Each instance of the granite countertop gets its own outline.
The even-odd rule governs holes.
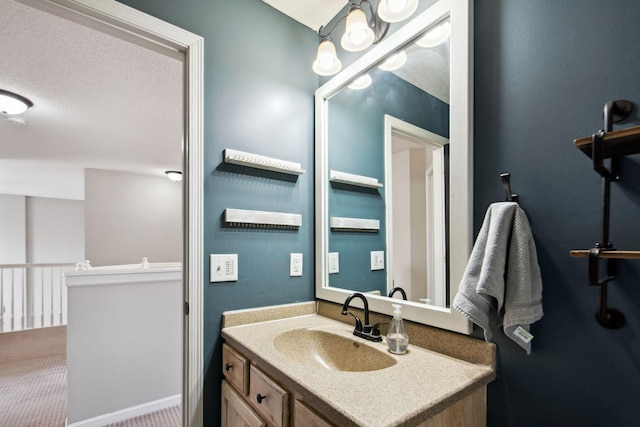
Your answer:
[[[496,373],[492,366],[467,362],[410,344],[408,352],[402,355],[395,355],[389,352],[385,342],[376,343],[352,336],[353,326],[316,314],[306,314],[286,318],[223,328],[222,337],[231,345],[251,359],[254,364],[266,372],[288,389],[293,389],[326,416],[342,425],[363,426],[371,427],[412,425],[427,419],[491,381]],[[361,345],[371,346],[392,356],[397,363],[385,369],[366,372],[349,372],[324,369],[312,369],[280,353],[273,345],[274,338],[284,332],[301,328],[318,329],[351,338]]]

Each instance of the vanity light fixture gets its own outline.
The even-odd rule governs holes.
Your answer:
[[[417,45],[424,48],[429,48],[434,47],[442,43],[448,39],[451,33],[451,29],[450,22],[447,20],[437,25],[430,30],[423,36],[416,41]]]
[[[182,181],[182,172],[173,170],[168,170],[170,171],[165,171],[165,173],[170,180],[173,181],[178,182]]]
[[[403,21],[414,13],[418,6],[418,0],[381,0],[378,7],[378,14],[380,18],[387,22],[392,23]]]
[[[350,0],[350,8],[348,14],[340,17],[329,31],[322,31],[326,28],[322,25],[317,32],[321,39],[316,59],[312,67],[316,74],[327,76],[335,74],[341,69],[341,64],[335,53],[335,47],[329,37],[341,22],[346,20],[345,32],[341,39],[341,45],[344,50],[352,52],[361,51],[382,40],[388,32],[390,22],[399,22],[411,16],[417,8],[418,0],[381,0],[376,11],[368,0],[362,0],[358,2]],[[364,5],[366,5],[369,13],[365,13]]]
[[[356,90],[361,90],[366,88],[370,86],[372,82],[372,77],[368,74],[364,74],[355,79],[353,83],[347,86],[349,89]]]
[[[407,55],[405,51],[401,51],[394,54],[387,58],[382,64],[377,67],[384,71],[391,71],[396,70],[402,67],[406,63],[407,59]]]
[[[0,89],[0,111],[4,114],[13,115],[22,114],[28,109],[33,106],[33,103],[28,99],[20,95],[7,91]]]

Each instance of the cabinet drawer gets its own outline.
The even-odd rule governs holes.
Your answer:
[[[289,394],[253,365],[250,365],[250,374],[251,378],[250,385],[249,401],[254,408],[268,424],[269,426],[288,427],[289,401]]]
[[[248,392],[249,374],[248,369],[249,365],[249,361],[225,343],[223,343],[222,352],[222,372],[225,377],[242,395],[246,395]]]
[[[329,422],[318,414],[313,410],[299,400],[295,400],[294,407],[294,421],[293,423],[294,427],[334,427],[334,425]]]

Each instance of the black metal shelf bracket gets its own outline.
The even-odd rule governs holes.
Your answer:
[[[616,278],[616,259],[610,258],[606,260],[606,276],[600,278],[600,257],[601,251],[612,250],[613,246],[609,236],[610,214],[610,190],[611,182],[619,180],[619,155],[611,158],[609,168],[606,167],[604,159],[604,141],[606,133],[613,131],[613,123],[623,120],[629,116],[633,108],[632,103],[625,100],[609,101],[603,108],[604,124],[604,130],[600,130],[592,135],[592,154],[593,168],[602,178],[602,217],[601,238],[589,252],[589,285],[599,286],[598,307],[596,318],[602,326],[611,329],[621,328],[625,324],[625,319],[622,313],[614,309],[607,307],[607,284]]]

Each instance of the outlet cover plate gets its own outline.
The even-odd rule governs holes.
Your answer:
[[[371,251],[371,270],[383,270],[384,268],[384,251]]]
[[[328,273],[331,274],[339,273],[339,252],[330,252],[328,258]]]
[[[302,276],[303,260],[303,253],[290,253],[290,277],[297,277]]]

